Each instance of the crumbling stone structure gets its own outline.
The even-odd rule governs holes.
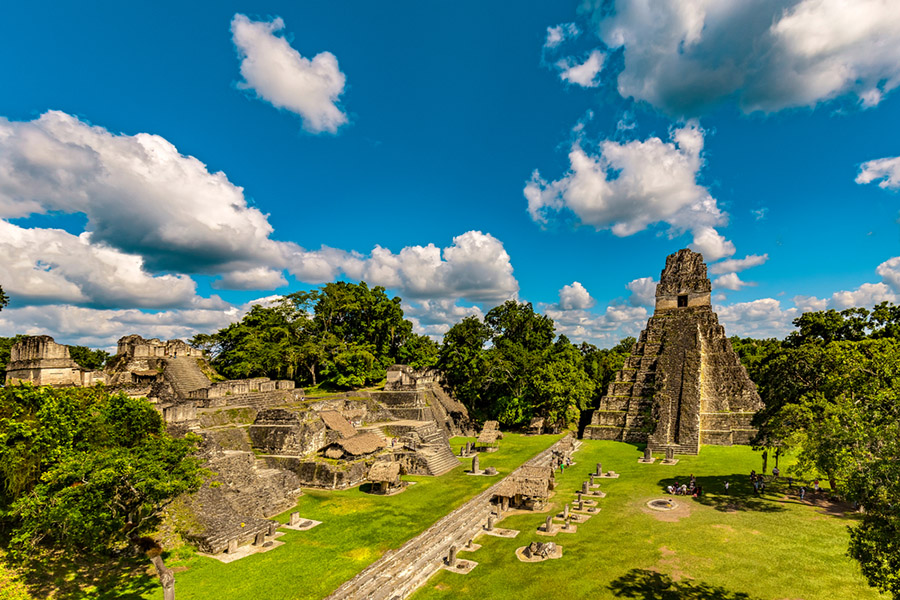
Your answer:
[[[10,360],[7,366],[6,383],[30,382],[36,385],[69,386],[88,386],[105,381],[105,374],[101,371],[90,371],[82,368],[71,358],[68,346],[55,343],[52,337],[45,335],[28,337],[13,345],[10,351]]]
[[[622,368],[616,374],[584,434],[584,438],[646,442],[652,451],[672,450],[682,454],[698,454],[701,444],[727,445],[748,443],[757,431],[751,426],[752,416],[763,406],[757,391],[733,349],[711,306],[711,286],[702,254],[683,249],[667,257],[656,292],[656,308]]]

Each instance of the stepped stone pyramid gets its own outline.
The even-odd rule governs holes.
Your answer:
[[[701,444],[727,445],[748,444],[757,431],[751,427],[751,418],[763,405],[755,387],[732,347],[711,306],[711,286],[702,254],[683,249],[667,257],[657,288],[655,312],[640,335],[622,369],[615,375],[584,433],[585,438],[647,443],[652,451],[663,451],[668,447],[681,454],[698,454]]]

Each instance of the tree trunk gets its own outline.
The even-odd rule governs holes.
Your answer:
[[[313,386],[316,386],[316,380],[315,365],[308,367],[308,369],[311,375],[312,379]]]
[[[165,566],[164,562],[161,555],[157,554],[150,559],[154,566],[156,567],[158,575],[164,594],[164,600],[175,600],[175,580],[173,572]]]
[[[768,451],[764,450],[762,454],[762,474],[765,475],[767,469]]]

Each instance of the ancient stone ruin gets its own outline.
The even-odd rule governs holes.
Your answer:
[[[105,374],[101,371],[89,371],[82,368],[71,358],[68,346],[55,343],[52,337],[45,335],[28,337],[12,346],[6,373],[6,383],[30,382],[36,385],[69,386],[88,386],[105,381]]]
[[[647,443],[650,450],[662,452],[669,448],[680,454],[697,454],[701,444],[727,445],[748,443],[757,431],[751,426],[752,416],[763,407],[755,386],[742,366],[712,308],[710,299],[711,287],[702,255],[686,248],[668,256],[656,292],[656,308],[622,368],[615,376],[584,434],[585,438]]]
[[[85,386],[104,381],[110,390],[146,398],[155,406],[174,433],[194,431],[203,437],[203,458],[214,475],[197,493],[180,501],[181,513],[194,515],[183,520],[190,525],[184,533],[204,551],[216,554],[253,541],[273,523],[267,518],[292,507],[303,487],[343,489],[369,481],[383,494],[401,490],[400,473],[437,476],[460,465],[449,446],[449,436],[473,432],[466,409],[444,391],[435,371],[415,371],[404,365],[390,367],[384,392],[357,391],[308,400],[292,381],[275,381],[265,378],[221,381],[201,351],[179,340],[163,341],[130,334],[118,341],[118,354],[110,359],[105,371],[85,371],[70,358],[68,346],[57,344],[48,336],[29,337],[12,347],[7,382],[27,381],[37,385]]]

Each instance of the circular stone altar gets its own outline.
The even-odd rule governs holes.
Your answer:
[[[678,505],[674,500],[668,499],[655,499],[648,502],[647,501],[647,505],[650,509],[660,511],[665,511],[674,510]]]

